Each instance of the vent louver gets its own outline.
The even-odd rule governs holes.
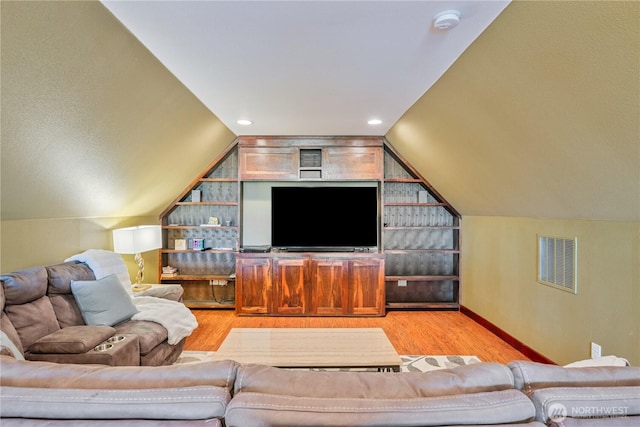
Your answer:
[[[577,293],[577,258],[576,254],[577,238],[563,238],[540,236],[538,238],[538,281],[543,284],[552,286],[573,293]]]

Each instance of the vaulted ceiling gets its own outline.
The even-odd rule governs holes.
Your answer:
[[[103,0],[103,4],[183,83],[237,135],[383,135],[413,103],[423,95],[508,4],[508,0],[440,1],[280,1],[128,2]],[[449,30],[437,29],[433,22],[435,16],[452,10],[459,14],[460,24]],[[238,119],[251,119],[251,126],[237,125]],[[379,119],[382,123],[376,126],[367,125],[368,119]]]
[[[210,71],[212,80],[233,71],[248,87],[233,91],[222,84],[204,93],[185,71],[171,66],[203,52],[185,52],[170,62],[142,34],[139,39],[100,2],[1,2],[1,219],[23,219],[157,215],[239,134],[293,132],[303,134],[324,132],[331,120],[314,109],[314,105],[341,98],[342,116],[331,133],[383,134],[463,215],[518,216],[640,221],[640,2],[514,2],[483,17],[461,43],[453,38],[479,15],[463,13],[460,25],[444,35],[429,29],[432,16],[408,19],[399,6],[396,13],[375,2],[357,2],[389,15],[402,17],[409,23],[402,33],[388,34],[386,21],[378,22],[381,39],[396,42],[403,33],[418,52],[436,37],[450,56],[438,68],[417,54],[412,64],[389,44],[378,47],[380,75],[389,80],[369,92],[372,82],[363,78],[353,92],[332,93],[326,86],[305,85],[305,70],[315,69],[314,57],[305,49],[298,50],[298,66],[281,72],[276,85],[246,79],[252,74],[226,62],[225,52],[249,64],[264,77],[272,58],[255,59],[262,41],[273,41],[238,25],[237,17],[215,24],[233,35],[246,31],[257,44],[243,56],[230,48],[207,59],[206,66],[219,65],[223,72]],[[358,71],[327,67],[325,58],[362,58],[333,48],[346,24],[365,25],[366,17],[356,18],[357,5],[339,6],[339,2],[328,2],[318,10],[316,22],[328,21],[337,32],[326,43],[320,71],[335,81]],[[257,100],[268,100],[275,114],[266,120],[278,126],[260,128],[262,120],[252,117]],[[235,11],[258,22],[255,13],[276,2],[236,2],[255,9]],[[254,119],[254,131],[238,130],[234,121],[241,112]],[[298,97],[293,114],[285,110],[288,79]],[[248,106],[246,111],[228,110],[226,99],[235,93]],[[363,125],[369,115],[385,114],[380,132]],[[398,91],[400,95],[384,113],[384,97]],[[344,9],[344,22],[330,12],[330,5]],[[280,34],[287,47],[299,39]],[[283,22],[282,17],[264,12],[262,16]],[[418,21],[424,22],[423,35],[417,35]],[[426,74],[422,83],[411,70]],[[166,43],[184,50],[184,44]],[[367,50],[367,61],[376,56]],[[285,59],[290,47],[279,54]],[[165,34],[176,37],[171,27]],[[175,21],[158,21],[165,26]],[[296,123],[287,123],[296,114]]]

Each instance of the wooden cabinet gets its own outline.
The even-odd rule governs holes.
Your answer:
[[[239,254],[237,262],[237,289],[238,293],[236,311],[240,314],[306,315],[313,316],[347,316],[354,315],[377,316],[384,315],[384,259],[381,254],[282,254]],[[269,279],[263,276],[270,273]],[[268,307],[270,300],[272,305]]]
[[[310,262],[308,258],[294,259],[281,259],[275,258],[273,261],[273,276],[275,285],[273,290],[274,300],[273,312],[276,314],[304,314],[308,312],[309,289],[306,285],[308,281],[308,267]]]
[[[297,180],[299,169],[299,151],[297,147],[240,147],[239,152],[239,175],[241,180]]]
[[[354,259],[349,262],[349,278],[348,282],[349,296],[348,312],[355,315],[374,315],[384,313],[385,303],[385,293],[382,286],[378,287],[371,286],[371,283],[380,283],[384,282],[384,265],[376,260],[370,259]]]
[[[337,137],[330,138],[296,137],[269,138],[239,137],[239,175],[241,180],[292,181],[337,181],[360,180],[381,180],[383,176],[383,141],[381,137],[359,138]]]
[[[311,301],[312,301],[311,310],[312,314],[319,315],[344,315],[348,313],[347,307],[348,307],[349,294],[348,271],[349,266],[347,261],[342,259],[324,259],[315,259],[311,261],[310,281]]]
[[[236,312],[244,314],[266,314],[271,313],[272,297],[272,263],[270,259],[262,258],[241,258],[239,257],[236,264]]]
[[[163,247],[160,251],[160,282],[183,285],[185,304],[195,308],[234,308],[242,314],[309,315],[320,316],[343,315],[383,315],[386,309],[459,309],[460,215],[414,168],[381,137],[261,137],[245,136],[239,138],[204,170],[160,215],[163,231]],[[359,185],[347,181],[373,181],[380,189],[379,253],[327,254],[323,253],[293,254],[239,254],[241,231],[250,233],[251,228],[242,224],[243,181],[298,182],[328,181],[335,185]],[[163,274],[162,267],[177,267],[175,274]],[[336,201],[336,212],[340,213],[340,202]],[[205,249],[192,243],[197,240]]]
[[[349,180],[353,179],[362,180],[377,180],[381,178],[381,174],[383,161],[383,155],[382,148],[376,147],[328,147],[322,150],[323,164],[323,178],[329,180]]]

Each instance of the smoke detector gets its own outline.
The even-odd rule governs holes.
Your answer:
[[[433,20],[434,27],[439,30],[449,30],[457,26],[460,20],[461,13],[456,10],[447,10],[436,15]]]

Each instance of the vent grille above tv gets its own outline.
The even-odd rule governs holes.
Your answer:
[[[300,149],[300,168],[318,168],[322,167],[322,149]]]

